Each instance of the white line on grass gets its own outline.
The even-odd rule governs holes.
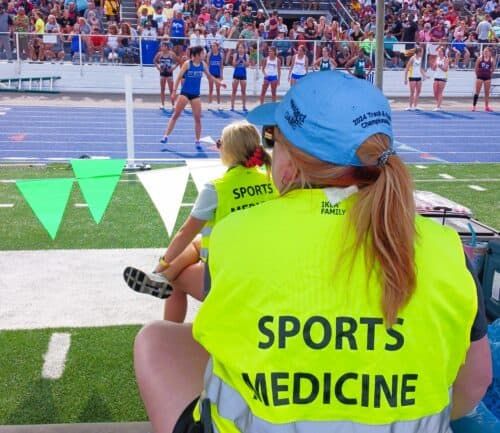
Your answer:
[[[480,187],[482,186],[474,185],[468,185],[469,188],[474,190],[477,191],[486,191],[486,188]]]
[[[71,342],[71,334],[67,333],[53,333],[49,342],[48,349],[44,357],[44,364],[42,370],[42,378],[55,380],[61,378],[64,371],[67,355]]]
[[[472,178],[466,179],[441,179],[432,178],[428,179],[415,179],[414,182],[445,182],[449,183],[462,182],[469,182],[473,181],[482,182],[500,182],[500,178],[490,178],[470,179]]]
[[[86,203],[75,203],[74,207],[77,208],[84,208],[88,207],[88,204]]]
[[[451,179],[456,179],[452,176],[444,173],[440,173],[438,174],[441,178],[450,180]]]
[[[423,169],[427,169],[428,167],[429,166],[419,165],[415,165],[416,168]]]
[[[0,203],[0,208],[13,208],[14,206],[14,204],[12,203]]]

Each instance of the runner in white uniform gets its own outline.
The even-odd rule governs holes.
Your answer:
[[[262,85],[260,99],[260,103],[263,104],[267,90],[270,85],[271,88],[272,100],[276,102],[277,96],[277,88],[280,82],[281,70],[281,60],[277,56],[277,51],[275,47],[269,47],[269,54],[267,58],[263,60],[262,66],[262,70],[264,77]]]
[[[434,79],[433,88],[434,96],[436,100],[436,106],[434,111],[440,111],[443,98],[443,94],[447,81],[449,66],[449,60],[446,56],[443,48],[439,47],[437,51],[437,60],[432,66],[434,73]]]
[[[307,74],[308,70],[308,61],[305,50],[304,46],[300,45],[298,49],[298,53],[293,58],[292,63],[289,74],[289,80],[292,87],[298,80],[302,78]]]

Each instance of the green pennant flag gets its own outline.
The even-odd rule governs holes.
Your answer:
[[[16,181],[16,185],[36,216],[47,231],[51,238],[54,240],[60,225],[70,196],[71,190],[74,180],[72,179],[60,178],[62,179],[24,180]]]
[[[125,165],[125,160],[110,159],[105,160],[79,159],[77,160],[71,160],[71,165],[76,176],[82,193],[87,203],[92,216],[96,223],[100,223],[113,194],[122,172]]]

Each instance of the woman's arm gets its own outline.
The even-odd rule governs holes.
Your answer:
[[[222,79],[215,78],[213,75],[211,75],[206,64],[203,61],[203,66],[204,72],[208,79],[211,80],[212,80],[221,86],[221,87],[226,88],[226,84],[224,83]]]
[[[405,84],[408,80],[408,77],[409,69],[413,64],[413,62],[414,58],[412,57],[408,62],[405,68]]]
[[[183,252],[186,247],[190,244],[206,223],[206,221],[202,220],[189,216],[185,222],[176,234],[173,239],[170,243],[168,247],[167,251],[163,257],[164,261],[170,263],[179,255]]]
[[[159,51],[155,56],[153,62],[158,71],[160,71],[160,66],[159,59],[161,55],[161,54]]]
[[[465,416],[479,404],[492,380],[492,371],[490,347],[486,336],[479,340],[472,342],[467,353],[465,362],[462,366],[453,385],[453,392],[451,418],[456,419]]]
[[[277,68],[278,80],[278,84],[280,83],[281,73],[281,63],[282,63],[280,58],[278,58],[277,61]]]
[[[441,66],[439,66],[442,71],[447,72],[449,69],[449,60],[450,59],[446,58],[443,65]]]
[[[263,74],[264,77],[265,75],[265,69],[267,64],[267,60],[265,57],[262,61],[261,66],[261,70]]]
[[[174,84],[173,93],[175,95],[185,72],[186,72],[189,66],[189,60],[188,60],[186,61],[185,61],[181,68],[177,77]]]
[[[295,62],[295,55],[294,57],[293,55],[292,60],[290,67],[289,66],[288,80],[290,80],[292,72]]]

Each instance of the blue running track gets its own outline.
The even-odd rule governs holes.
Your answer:
[[[95,157],[126,158],[126,146],[125,110],[115,108],[13,107],[0,106],[0,162],[24,160],[31,161],[60,161],[87,155]],[[392,113],[396,139],[396,148],[405,161],[412,163],[447,162],[500,162],[500,113],[470,112],[396,112]],[[159,142],[170,114],[156,109],[134,109],[135,151],[137,160],[156,162],[164,160],[194,158],[214,158],[219,154],[210,140],[203,142],[203,150],[197,150],[194,145],[194,131],[193,118],[189,111],[181,116],[166,148]],[[221,112],[205,110],[202,119],[203,128],[202,137],[218,138],[224,126],[233,121],[244,119],[243,113],[225,111]]]

